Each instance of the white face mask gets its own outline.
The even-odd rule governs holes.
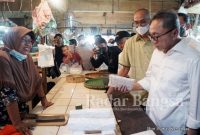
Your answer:
[[[142,27],[140,26],[136,28],[136,32],[140,35],[144,35],[149,29],[149,24],[147,24],[147,25]]]

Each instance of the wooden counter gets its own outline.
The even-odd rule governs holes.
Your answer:
[[[76,105],[82,105],[84,109],[85,108],[111,108],[111,105],[104,90],[92,90],[85,88],[83,83],[67,83],[66,78],[67,77],[61,77],[61,78],[57,83],[49,92],[47,95],[47,99],[53,102],[55,104],[54,105],[44,110],[43,110],[41,105],[40,103],[33,109],[31,113],[38,114],[64,114],[69,113],[70,110],[74,110]],[[71,135],[67,133],[69,132],[65,130],[66,126],[37,126],[33,131],[33,135]]]
[[[47,99],[53,102],[55,104],[45,110],[43,110],[41,105],[40,103],[33,109],[31,113],[42,114],[64,114],[69,113],[70,110],[74,110],[76,105],[82,105],[84,109],[85,108],[111,108],[112,106],[104,90],[93,90],[86,88],[85,88],[83,83],[67,83],[66,79],[65,77],[61,77],[56,84],[50,91],[47,95]],[[113,95],[114,98],[119,96],[122,100],[124,98],[122,97],[130,98],[125,106],[114,106],[113,109],[115,116],[119,123],[120,128],[122,132],[122,135],[127,135],[139,132],[145,131],[149,128],[153,129],[154,127],[156,130],[156,126],[153,123],[148,117],[143,110],[139,107],[134,107],[130,104],[132,103],[131,98],[132,96],[128,95],[124,95],[118,94],[120,95]],[[33,135],[71,135],[65,130],[66,126],[37,126],[33,131]],[[161,135],[162,134],[158,131],[154,131],[157,135]]]
[[[141,106],[134,106],[134,100],[133,96],[128,93],[126,94],[118,93],[114,93],[112,96],[112,105],[114,113],[120,127],[120,128],[122,135],[128,135],[148,130],[152,130],[154,131],[156,135],[162,135],[162,133],[160,131],[147,115]],[[118,99],[124,104],[119,105],[115,103]],[[124,102],[121,101],[126,101]]]

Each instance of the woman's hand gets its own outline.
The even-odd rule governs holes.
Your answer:
[[[68,56],[69,59],[72,59],[73,57],[73,53],[70,51],[69,51],[67,56]]]
[[[41,99],[41,103],[43,107],[43,109],[45,109],[50,106],[54,104],[53,103],[48,101],[46,98],[46,96]]]
[[[16,124],[15,127],[16,129],[24,135],[32,135],[32,134],[30,130],[31,124],[23,123],[24,122],[20,122]]]
[[[70,60],[67,56],[67,58],[63,58],[63,63],[67,64],[71,61]]]
[[[12,102],[6,106],[6,107],[8,114],[13,126],[19,131],[23,133],[25,135],[31,135],[31,131],[28,129],[34,125],[32,123],[32,125],[27,123],[23,123],[21,120],[20,114],[19,111],[18,104],[15,100],[14,102]]]

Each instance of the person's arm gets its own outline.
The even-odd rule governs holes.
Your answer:
[[[129,92],[127,88],[122,86],[123,87],[119,88],[109,87],[108,91],[107,92],[108,95],[112,94],[114,91],[119,91],[123,93]],[[139,83],[134,83],[133,85],[133,89],[131,91],[145,90],[144,89]]]
[[[53,103],[48,101],[46,97],[46,95],[43,89],[41,81],[42,81],[41,76],[40,76],[36,66],[34,66],[33,69],[32,69],[35,74],[34,73],[36,79],[34,80],[37,81],[37,87],[35,87],[35,90],[38,92],[36,93],[39,98],[40,98],[41,102],[42,105],[44,109],[45,109],[50,106],[54,104]],[[30,61],[33,62],[31,57]]]
[[[29,127],[32,125],[28,125],[26,122],[26,124],[21,121],[21,119],[20,115],[17,101],[15,101],[10,103],[6,106],[6,107],[9,117],[13,125],[14,126],[15,126],[17,130],[18,130],[24,134],[27,135],[31,135],[31,130],[30,132]]]
[[[121,76],[126,77],[127,76],[130,69],[130,67],[127,67],[122,65],[122,68],[118,71],[118,75]]]
[[[26,124],[21,121],[20,112],[19,110],[17,101],[18,99],[16,92],[16,90],[12,88],[6,87],[4,87],[0,89],[1,91],[1,95],[0,93],[1,97],[0,98],[2,99],[3,103],[6,108],[9,118],[12,123],[12,125],[16,127],[16,129],[22,132],[26,135],[30,135],[30,131],[29,131],[28,127],[32,126],[27,124]]]
[[[152,60],[151,60],[148,68],[146,74],[146,76],[142,79],[137,82],[133,83],[132,91],[142,90],[146,90],[149,91],[150,89],[150,82],[151,82],[150,80],[151,76],[152,64]],[[107,92],[107,94],[110,94],[114,92],[115,91],[125,92],[123,93],[131,91],[127,89],[127,88],[123,86],[120,88],[109,87],[109,88]]]
[[[195,60],[197,61],[192,61],[192,62],[188,64],[188,79],[190,91],[190,96],[189,109],[187,121],[186,125],[189,129],[188,131],[188,135],[197,135],[197,129],[200,128],[200,95],[200,82],[199,84],[200,78],[200,60]]]
[[[199,133],[197,129],[193,129],[189,128],[187,132],[187,135],[199,135]]]
[[[101,55],[96,59],[92,57],[91,56],[90,61],[92,65],[94,68],[98,68],[103,64],[104,60],[103,56]]]
[[[129,46],[133,44],[128,44],[131,42],[126,42],[124,46],[124,47],[123,51],[119,54],[118,58],[118,62],[122,67],[123,68],[119,69],[118,74],[120,76],[127,77],[129,71],[131,66],[129,52],[130,54],[130,48]]]
[[[37,94],[41,101],[41,103],[44,109],[45,109],[50,106],[54,104],[53,103],[48,101],[45,94],[43,88],[42,90],[42,86],[40,86],[40,91],[39,89]]]
[[[74,55],[75,55],[75,59],[79,64],[80,65],[81,65],[83,69],[82,60],[79,54],[75,52]]]

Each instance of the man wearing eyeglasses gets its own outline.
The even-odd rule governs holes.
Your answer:
[[[147,105],[146,112],[151,119],[157,126],[161,130],[164,135],[183,135],[187,133],[187,135],[198,135],[200,134],[198,130],[200,127],[200,60],[200,54],[193,46],[198,44],[197,42],[193,41],[189,38],[180,38],[179,33],[179,29],[180,25],[178,19],[178,17],[176,13],[172,11],[159,11],[153,18],[150,24],[150,28],[149,33],[151,40],[154,44],[156,48],[153,53],[146,75],[143,79],[133,84],[132,90],[136,91],[142,89],[149,90],[149,96],[147,100]],[[119,91],[123,92],[127,92],[129,90],[125,87],[120,87]],[[107,93],[109,93],[116,89],[110,87]]]
[[[124,67],[119,71],[119,75],[122,76],[127,76],[128,73],[131,67],[130,75],[129,76],[130,78],[139,79],[143,78],[148,66],[153,50],[153,46],[150,41],[148,37],[148,33],[150,20],[150,15],[148,10],[146,9],[138,9],[134,14],[133,20],[135,25],[137,34],[131,38],[129,38],[126,42],[123,50],[121,54],[120,53],[121,56],[119,60],[119,64],[120,64]]]
[[[123,66],[122,67],[118,72],[118,75],[126,77],[127,75],[131,78],[138,80],[142,79],[145,75],[145,73],[148,67],[151,57],[153,50],[153,46],[148,37],[149,30],[150,16],[149,11],[146,9],[138,9],[134,14],[133,19],[134,27],[135,25],[137,34],[127,40],[125,44],[124,48],[119,58],[119,64]],[[135,95],[133,96],[145,97],[147,94],[147,92],[143,92],[141,91],[139,92],[134,92],[130,93]]]

